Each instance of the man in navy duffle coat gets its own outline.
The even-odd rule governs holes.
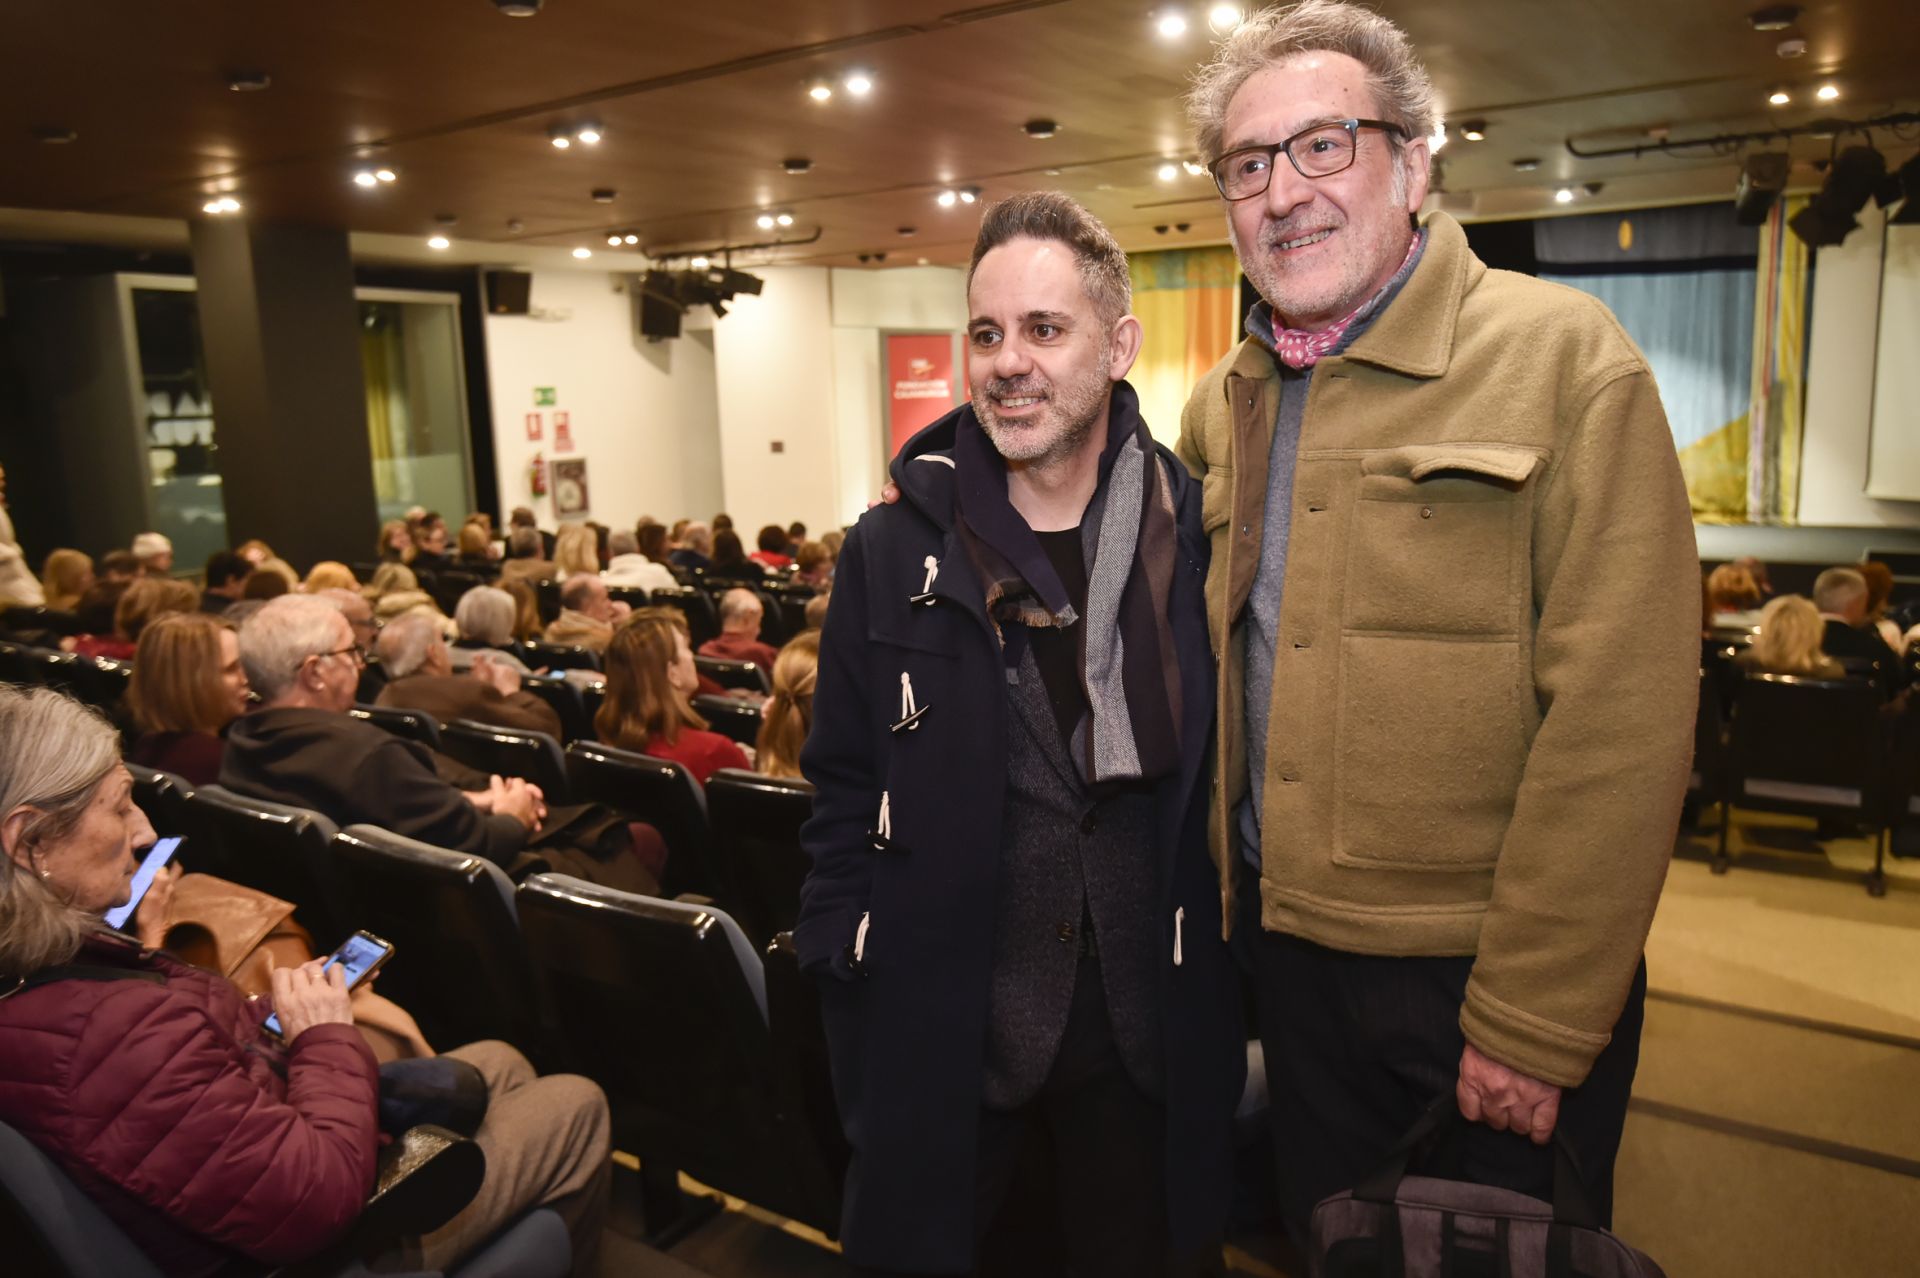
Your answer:
[[[823,638],[812,731],[800,762],[818,797],[801,838],[813,861],[794,935],[802,966],[818,979],[841,1118],[852,1149],[841,1236],[848,1259],[865,1273],[1000,1273],[1036,1263],[1039,1249],[1021,1223],[1042,1213],[1062,1255],[1041,1263],[1104,1277],[1158,1274],[1218,1247],[1231,1194],[1230,1125],[1245,1065],[1237,976],[1226,950],[1198,787],[1212,719],[1213,671],[1201,598],[1207,559],[1198,485],[1147,433],[1126,376],[1140,347],[1124,255],[1105,228],[1069,198],[1040,192],[1003,201],[985,214],[969,277],[969,403],[916,435],[891,465],[902,500],[870,510],[845,541]]]

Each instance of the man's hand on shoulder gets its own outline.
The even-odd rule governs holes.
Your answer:
[[[889,480],[883,487],[879,501],[869,505],[869,510],[880,504],[890,505],[895,504],[900,500],[900,491],[896,484]]]
[[[1456,1092],[1461,1114],[1470,1121],[1482,1122],[1495,1129],[1527,1135],[1537,1144],[1547,1144],[1557,1123],[1563,1088],[1532,1078],[1490,1059],[1469,1043],[1462,1053]]]

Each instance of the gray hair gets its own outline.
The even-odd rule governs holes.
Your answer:
[[[638,537],[632,532],[624,530],[615,530],[608,535],[608,556],[639,553]]]
[[[600,578],[595,574],[580,572],[566,578],[560,590],[560,597],[563,608],[577,611],[590,597],[594,587],[600,583]]]
[[[241,661],[251,685],[265,703],[276,702],[288,692],[306,658],[332,651],[338,638],[337,622],[345,619],[337,603],[318,597],[288,594],[272,599],[242,625],[237,636]]]
[[[1820,612],[1839,614],[1857,598],[1864,600],[1869,592],[1865,577],[1855,569],[1844,567],[1832,567],[1821,572],[1816,579],[1813,588],[1813,599]]]
[[[743,588],[734,588],[726,591],[722,596],[719,607],[719,618],[723,625],[742,619],[757,611],[764,611],[764,606],[759,596],[753,591]]]
[[[542,554],[543,542],[538,530],[529,524],[525,525],[515,524],[507,539],[508,551],[512,558],[537,558]]]
[[[0,684],[0,820],[24,806],[38,813],[22,827],[21,842],[32,847],[66,838],[72,832],[103,782],[120,766],[117,733],[97,712],[49,688],[20,689]],[[63,901],[36,872],[7,855],[0,855],[0,976],[18,977],[70,960],[99,921]]]
[[[435,618],[422,612],[408,612],[388,622],[380,633],[376,644],[383,670],[392,678],[403,678],[417,672],[425,662],[435,643],[442,640],[439,624]]]
[[[461,637],[491,646],[503,645],[511,641],[517,609],[512,595],[497,587],[477,586],[464,593],[456,605],[455,619]]]
[[[706,522],[695,521],[686,525],[681,538],[682,545],[703,555],[711,556],[713,535],[710,527]]]
[[[1218,158],[1224,145],[1225,121],[1232,99],[1249,78],[1268,67],[1305,52],[1326,51],[1350,56],[1364,66],[1381,117],[1405,127],[1410,140],[1430,136],[1440,122],[1435,90],[1404,32],[1382,15],[1342,0],[1305,0],[1292,6],[1269,8],[1251,17],[1219,45],[1212,60],[1198,71],[1186,100],[1189,120],[1203,163]],[[1395,156],[1400,154],[1401,140],[1388,135]]]
[[[1013,240],[1022,238],[1063,243],[1072,251],[1081,284],[1103,328],[1110,331],[1131,308],[1131,280],[1126,255],[1108,229],[1079,203],[1059,192],[1033,190],[998,201],[985,211],[974,245],[967,278],[968,290],[981,262],[988,252]]]

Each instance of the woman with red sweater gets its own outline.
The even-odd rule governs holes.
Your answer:
[[[701,784],[721,768],[749,769],[751,765],[740,745],[708,728],[707,722],[692,710],[689,699],[699,686],[684,615],[673,608],[653,607],[640,610],[616,630],[605,654],[606,692],[595,722],[600,739],[607,744],[683,763]]]

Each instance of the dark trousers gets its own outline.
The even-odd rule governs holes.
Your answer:
[[[1082,957],[1060,1050],[1038,1095],[1014,1111],[981,1110],[974,1202],[980,1240],[975,1274],[983,1278],[1059,1278],[1064,1274],[1097,1278],[1165,1275],[1168,1263],[1165,1172],[1165,1108],[1132,1083],[1113,1038],[1096,957]],[[858,1270],[869,1278],[884,1278],[884,1271]]]
[[[1289,1233],[1304,1247],[1313,1205],[1367,1177],[1435,1099],[1454,1092],[1464,1040],[1458,1021],[1472,957],[1376,957],[1334,951],[1285,934],[1257,933],[1258,1011],[1270,1090],[1281,1207]],[[1610,1042],[1581,1086],[1564,1092],[1558,1122],[1582,1170],[1587,1196],[1605,1224],[1611,1220],[1613,1171],[1638,1058],[1647,981],[1643,961]],[[1524,1136],[1473,1123],[1426,1168],[1435,1175],[1502,1187],[1552,1200],[1552,1147],[1537,1146]]]

